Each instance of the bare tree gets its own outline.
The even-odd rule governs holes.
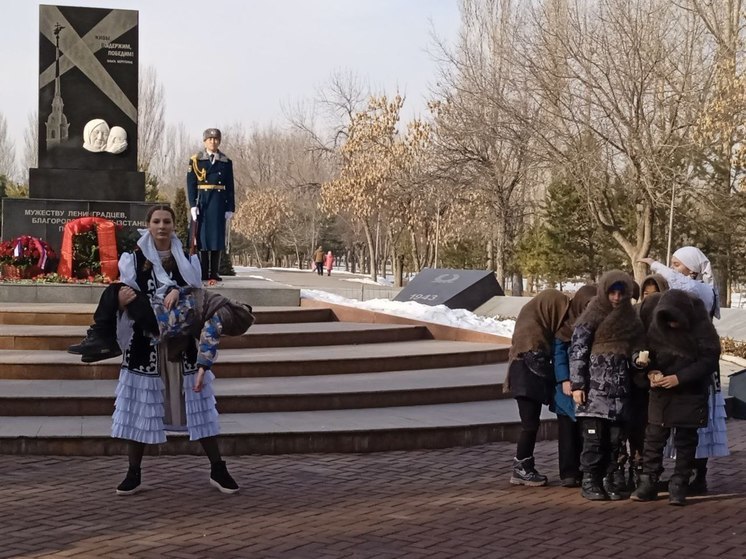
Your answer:
[[[322,222],[322,213],[318,206],[320,185],[330,176],[328,169],[329,156],[316,148],[314,141],[308,133],[295,130],[283,131],[274,126],[248,131],[241,125],[232,125],[224,129],[225,150],[233,161],[236,190],[236,214],[233,225],[254,245],[254,256],[261,262],[286,258],[302,266],[317,240]],[[279,221],[266,217],[267,208],[256,208],[263,204],[281,209],[281,215],[277,216]]]
[[[459,40],[453,50],[441,45],[441,58],[445,61],[437,94],[434,142],[436,149],[434,164],[437,174],[443,182],[457,187],[441,200],[457,200],[462,212],[482,218],[461,221],[469,224],[471,238],[480,235],[491,267],[496,273],[501,282],[505,281],[515,232],[523,220],[527,172],[535,161],[532,154],[533,128],[529,126],[536,111],[531,98],[527,95],[522,63],[517,57],[520,37],[518,31],[524,24],[524,13],[519,4],[510,0],[463,0],[462,5],[462,28]]]
[[[739,191],[743,191],[746,184],[746,147],[743,142],[743,135],[746,124],[746,73],[744,69],[744,47],[743,34],[746,17],[744,13],[744,0],[687,0],[681,4],[682,8],[696,14],[705,26],[714,54],[713,74],[710,86],[705,92],[705,106],[694,135],[703,156],[697,170],[703,186],[697,212],[708,216],[711,257],[716,268],[722,300],[726,306],[730,303],[730,277],[743,259],[746,246],[743,242],[743,233],[733,226],[744,222],[744,209],[738,201]]]
[[[163,85],[158,81],[157,70],[153,67],[149,66],[141,69],[138,87],[138,169],[148,174],[152,174],[151,169],[154,162],[162,156],[162,143],[165,127],[165,98]]]
[[[560,0],[546,0],[535,13],[535,25],[526,35],[525,64],[531,74],[531,91],[538,92],[537,102],[541,104],[544,118],[537,131],[550,158],[566,168],[585,196],[597,223],[613,237],[626,253],[639,280],[645,271],[638,260],[647,255],[651,247],[656,207],[667,207],[673,188],[689,183],[692,160],[692,129],[695,125],[708,75],[701,22],[666,0],[598,0],[570,3]]]
[[[16,172],[15,147],[10,138],[8,133],[7,122],[3,114],[0,112],[0,176],[4,176],[8,179],[16,179]]]
[[[28,184],[29,180],[29,169],[38,167],[38,116],[37,111],[34,111],[27,116],[27,126],[24,132],[24,146],[22,176],[24,184]]]
[[[312,149],[329,154],[334,154],[347,137],[349,125],[354,114],[363,110],[371,94],[371,87],[352,71],[337,70],[332,74],[327,84],[318,90],[315,99],[309,104],[300,104],[291,110],[286,110],[286,115],[292,126],[310,139]]]
[[[190,155],[196,152],[199,148],[199,143],[188,135],[183,123],[167,126],[162,140],[160,157],[153,160],[150,169],[151,173],[159,178],[159,188],[168,198],[173,199],[177,190],[186,188],[186,181],[187,167]]]

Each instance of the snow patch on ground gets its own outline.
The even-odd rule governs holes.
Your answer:
[[[463,309],[451,309],[443,305],[431,306],[411,301],[404,302],[392,301],[385,299],[374,299],[362,302],[319,290],[301,289],[301,298],[326,301],[332,303],[405,317],[423,321],[488,333],[511,338],[514,330],[515,320],[499,320],[492,318],[478,316],[471,312]]]

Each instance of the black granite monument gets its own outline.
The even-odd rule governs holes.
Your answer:
[[[133,10],[103,9],[40,5],[38,169],[30,169],[29,199],[3,199],[2,238],[6,239],[25,234],[42,237],[56,249],[60,247],[63,228],[68,221],[87,214],[107,218],[126,228],[143,226],[146,210],[144,173],[137,171],[138,53],[138,12]]]
[[[502,296],[504,293],[495,276],[494,272],[482,270],[442,269],[424,268],[395,296],[394,301],[413,301],[432,306],[443,304],[452,309],[464,309],[472,311],[494,296]]]

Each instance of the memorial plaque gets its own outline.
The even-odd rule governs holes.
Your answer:
[[[49,243],[56,252],[60,251],[64,227],[67,222],[80,217],[91,216],[106,218],[128,231],[146,227],[145,219],[148,209],[154,204],[143,202],[119,202],[40,200],[17,198],[2,198],[2,212],[3,216],[1,238],[10,239],[23,235],[29,235],[41,238]]]
[[[100,192],[98,199],[115,200],[142,200],[144,196],[144,174],[137,171],[138,39],[138,11],[41,5],[40,10],[38,169],[30,173],[29,190],[30,198],[90,199],[89,191]],[[117,179],[104,180],[101,172],[122,172]]]
[[[504,293],[493,272],[480,270],[444,269],[438,269],[424,268],[395,296],[394,301],[414,301],[432,306],[441,304],[453,309],[464,309],[472,311],[494,296],[502,296]]]

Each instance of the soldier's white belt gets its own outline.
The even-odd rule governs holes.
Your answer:
[[[225,189],[225,185],[200,184],[199,186],[198,184],[198,189],[205,190],[223,190]]]

